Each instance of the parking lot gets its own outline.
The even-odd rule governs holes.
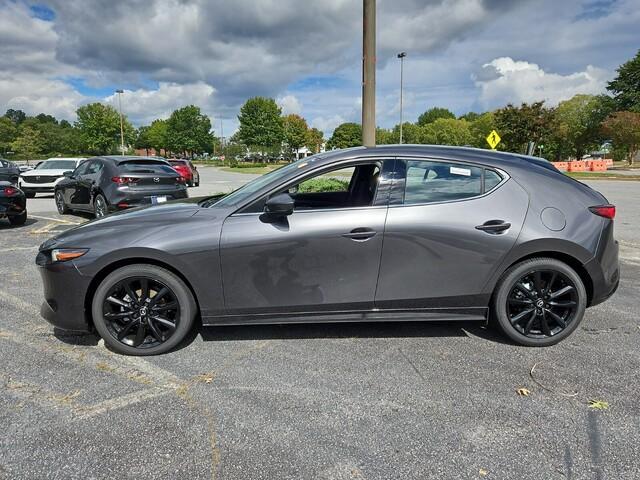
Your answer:
[[[405,479],[409,478],[582,479],[640,479],[640,348],[640,325],[637,314],[640,284],[640,184],[632,181],[591,181],[618,209],[615,233],[621,245],[622,283],[612,300],[588,310],[584,322],[569,339],[553,347],[538,349],[515,346],[482,325],[417,323],[259,326],[200,328],[187,346],[164,356],[144,358],[126,357],[111,353],[94,335],[76,336],[57,333],[40,317],[41,283],[34,261],[39,243],[58,232],[87,220],[88,216],[57,215],[52,197],[40,195],[28,203],[30,216],[25,227],[13,228],[0,219],[0,479],[206,478],[219,479]],[[254,177],[201,167],[202,185],[189,191],[191,196],[230,190]],[[590,401],[607,402],[607,409],[591,408]],[[523,387],[529,395],[516,393]]]

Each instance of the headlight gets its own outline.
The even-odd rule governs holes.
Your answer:
[[[52,262],[62,262],[72,260],[80,257],[87,253],[88,249],[53,249],[51,252],[51,256]]]

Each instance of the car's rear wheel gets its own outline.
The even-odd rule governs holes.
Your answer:
[[[190,290],[180,278],[166,269],[152,265],[130,265],[114,271],[105,278],[96,290],[92,303],[92,312],[95,328],[109,346],[117,352],[130,355],[151,355],[164,353],[172,349],[182,341],[192,328],[197,310],[196,302]]]
[[[8,219],[12,226],[13,225],[18,226],[20,225],[24,225],[27,219],[27,211],[25,210],[22,214],[15,216],[9,216]]]
[[[108,213],[108,206],[106,200],[102,194],[97,194],[94,199],[94,212],[95,218],[100,218],[105,217]]]
[[[65,202],[64,197],[62,191],[57,190],[54,195],[57,209],[57,210],[60,215],[63,215],[69,212],[69,210]]]
[[[576,329],[583,318],[587,303],[587,294],[581,278],[570,266],[558,260],[550,258],[534,258],[518,263],[506,271],[499,282],[494,293],[492,305],[492,314],[498,325],[505,334],[517,343],[528,346],[547,346],[555,344],[567,337]]]

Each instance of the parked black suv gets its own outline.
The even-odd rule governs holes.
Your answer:
[[[65,172],[65,178],[55,187],[55,201],[59,213],[63,214],[71,210],[91,211],[98,219],[113,211],[144,205],[164,203],[169,200],[187,198],[188,194],[184,179],[164,160],[145,157],[123,156],[105,156],[88,159],[72,172]]]

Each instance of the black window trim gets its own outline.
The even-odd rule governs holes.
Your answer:
[[[395,189],[401,185],[402,190],[401,194],[402,202],[395,204],[390,204],[389,208],[402,207],[410,207],[432,205],[454,203],[462,202],[479,199],[489,195],[494,192],[510,179],[508,173],[501,169],[493,166],[471,161],[462,161],[448,158],[430,157],[418,157],[405,156],[396,158],[398,162],[404,162],[405,166],[404,170],[405,174],[403,178],[394,178],[394,183],[391,189]],[[451,163],[463,166],[469,166],[481,168],[481,182],[482,193],[476,196],[452,200],[417,203],[405,204],[407,161],[420,161],[440,163]],[[492,170],[502,177],[501,181],[488,191],[485,191],[485,170]],[[395,174],[399,173],[398,164],[396,164]]]

